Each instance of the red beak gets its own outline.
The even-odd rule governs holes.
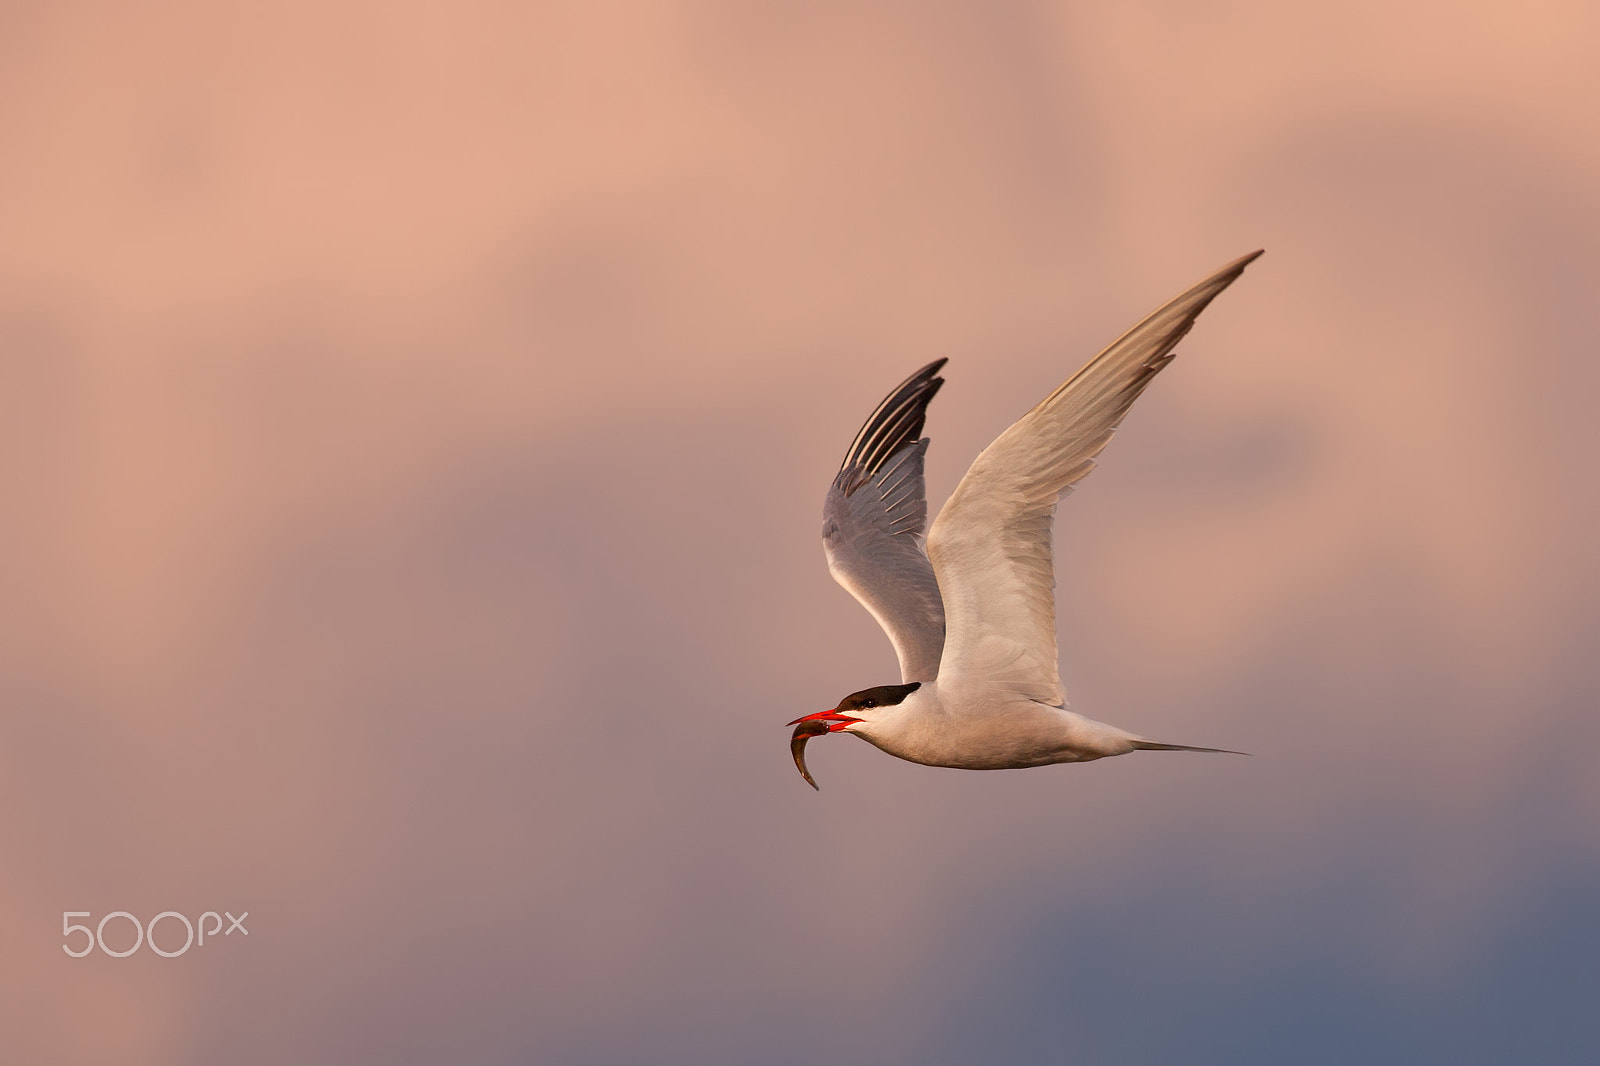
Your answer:
[[[829,732],[838,731],[848,725],[863,720],[840,713],[836,708],[801,717],[785,725],[794,726],[804,722],[813,721],[825,721],[829,723]]]

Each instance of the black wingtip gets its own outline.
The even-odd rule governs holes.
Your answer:
[[[941,357],[923,367],[902,382],[881,402],[859,431],[841,463],[840,472],[859,467],[866,476],[859,481],[868,480],[877,473],[885,461],[908,443],[919,439],[925,422],[927,407],[945,380],[936,374],[949,360]]]

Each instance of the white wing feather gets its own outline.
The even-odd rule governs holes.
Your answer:
[[[1234,261],[1156,311],[1120,337],[979,454],[934,522],[926,544],[943,602],[947,628],[939,670],[940,686],[988,686],[1054,706],[1066,704],[1059,677],[1054,605],[1052,530],[1056,504],[1089,470],[1136,398],[1173,356],[1173,350],[1203,309],[1262,252],[1258,251]]]

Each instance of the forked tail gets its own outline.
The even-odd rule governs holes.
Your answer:
[[[1169,744],[1140,740],[1132,742],[1135,750],[1182,751],[1250,755],[1248,753],[1226,749]]]

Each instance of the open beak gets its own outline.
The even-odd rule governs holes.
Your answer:
[[[813,737],[840,730],[851,724],[862,720],[840,713],[836,710],[829,710],[803,717],[787,724],[796,727],[791,740],[791,752],[798,770],[807,783],[815,789],[820,789],[806,767],[804,756],[805,745]]]

